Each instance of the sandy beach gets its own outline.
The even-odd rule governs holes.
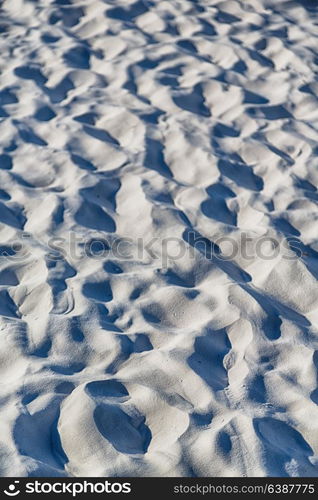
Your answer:
[[[312,0],[3,0],[0,4],[0,422],[0,476],[195,477],[318,477],[318,54],[318,3]]]

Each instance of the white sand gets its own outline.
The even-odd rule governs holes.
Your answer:
[[[318,476],[318,284],[318,191],[318,81],[318,8],[315,0],[104,0],[3,0],[0,12],[0,156],[0,398],[1,404],[0,475],[25,476]],[[269,253],[288,236],[295,239],[302,256],[297,259],[287,246],[270,260],[256,254],[249,260],[240,253],[228,262],[191,247],[191,230],[204,239],[208,252],[221,235],[240,244],[243,233]],[[103,238],[111,245],[121,243],[120,254],[95,256]],[[148,242],[157,237],[150,252],[140,253],[140,241]],[[53,238],[64,254],[53,254],[47,244]],[[218,244],[224,256],[232,244],[226,239]],[[153,254],[163,248],[163,263]],[[94,241],[90,254],[82,250]],[[186,249],[182,258],[172,257]]]

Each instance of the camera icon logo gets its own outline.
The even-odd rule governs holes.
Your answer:
[[[8,496],[12,497],[16,496],[20,494],[20,490],[19,490],[17,485],[18,485],[20,481],[15,481],[8,486],[8,490],[4,490],[4,493]]]

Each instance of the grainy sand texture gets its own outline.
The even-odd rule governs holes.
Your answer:
[[[5,476],[318,476],[318,191],[318,3],[314,0],[1,0],[0,17],[0,475]]]

